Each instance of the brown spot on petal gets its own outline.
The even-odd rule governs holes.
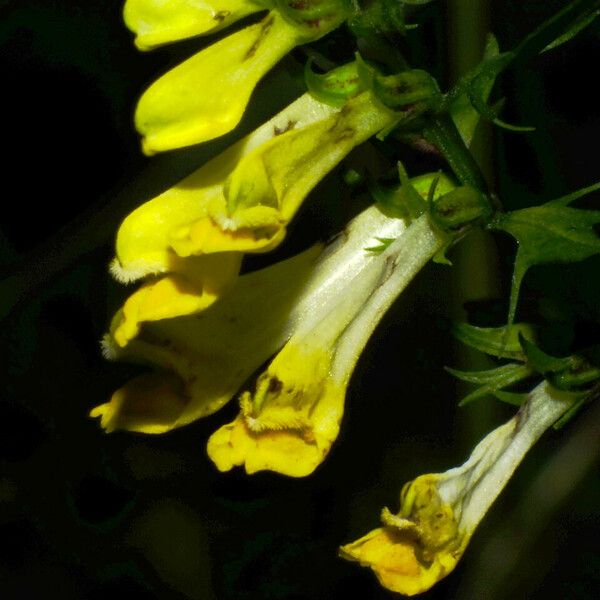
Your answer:
[[[283,382],[279,379],[277,377],[273,376],[269,381],[268,390],[269,393],[277,394],[278,393],[282,390],[283,386]]]
[[[247,60],[252,58],[256,53],[260,45],[264,39],[267,35],[274,22],[274,17],[270,14],[263,22],[256,39],[246,53],[243,60]]]
[[[219,11],[214,14],[212,19],[220,23],[224,21],[224,19],[230,15],[232,11],[222,10],[224,11]]]
[[[274,135],[277,136],[287,132],[293,129],[296,125],[297,121],[288,120],[288,122],[286,126],[281,128],[277,126],[274,126]]]

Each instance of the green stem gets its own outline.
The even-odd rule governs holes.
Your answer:
[[[461,183],[473,187],[487,196],[489,192],[487,184],[479,167],[472,154],[464,142],[452,118],[446,114],[433,116],[430,124],[424,131],[425,138],[440,150]]]
[[[475,228],[455,248],[452,256],[453,268],[451,293],[451,317],[455,320],[464,321],[466,317],[464,306],[469,301],[498,297],[500,292],[497,251],[493,238],[489,233]],[[448,63],[450,82],[457,82],[474,68],[481,61],[486,43],[486,35],[490,28],[490,4],[488,0],[449,0],[447,7]],[[457,437],[466,445],[480,438],[495,425],[501,408],[493,402],[472,403],[468,409],[459,411],[457,418]],[[469,148],[473,159],[477,162],[487,181],[493,186],[494,176],[492,157],[492,127],[481,119]],[[458,367],[468,370],[484,370],[495,366],[482,354],[463,345],[456,345],[454,358]],[[457,383],[456,391],[459,397],[465,396],[472,390],[463,384]]]

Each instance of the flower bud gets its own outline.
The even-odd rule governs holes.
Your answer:
[[[430,206],[430,217],[434,224],[444,231],[451,233],[459,230],[463,227],[472,223],[478,220],[485,220],[490,218],[492,213],[491,206],[487,198],[483,194],[471,187],[467,186],[463,186],[453,190],[442,196],[434,203]]]

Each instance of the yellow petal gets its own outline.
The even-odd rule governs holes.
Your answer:
[[[425,592],[450,572],[455,566],[462,552],[455,556],[451,554],[444,555],[443,560],[435,560],[429,563],[418,556],[418,547],[413,536],[410,532],[403,533],[387,527],[376,529],[357,541],[344,546],[340,549],[342,558],[359,562],[361,566],[370,567],[374,572],[382,586],[394,592],[410,596]]]
[[[139,100],[135,118],[138,131],[143,135],[143,149],[146,155],[202,142],[221,136],[235,128],[243,114],[251,94],[259,81],[284,55],[300,42],[302,32],[286,21],[276,12],[271,12],[259,23],[245,28],[210,46],[171,70],[149,87]]]
[[[273,223],[268,226],[263,225],[256,227],[247,226],[232,230],[222,229],[212,217],[203,217],[190,225],[184,226],[173,232],[170,244],[179,256],[185,257],[200,253],[208,254],[216,252],[232,251],[239,252],[266,252],[271,250],[281,243],[285,236],[286,230],[284,223],[278,222]]]
[[[357,561],[373,570],[383,586],[395,592],[411,596],[427,590],[453,570],[468,544],[469,536],[464,532],[459,532],[458,523],[451,507],[442,500],[437,489],[438,475],[424,475],[407,484],[402,491],[400,512],[395,516],[386,508],[382,513],[383,528],[376,529],[357,541],[341,548],[342,557]]]
[[[218,30],[254,12],[262,10],[261,6],[251,0],[127,0],[124,7],[124,19],[128,28],[136,34],[135,43],[140,50],[148,50],[163,44]]]
[[[176,420],[184,408],[188,400],[182,395],[180,382],[175,378],[160,374],[147,374],[134,379],[115,392],[109,402],[96,407],[89,413],[92,418],[101,418],[101,426],[109,433],[117,429],[126,429],[151,434],[160,434],[170,430],[170,424]]]
[[[193,258],[179,261],[182,271],[172,273],[157,280],[148,282],[142,286],[127,299],[120,313],[120,318],[113,323],[112,335],[118,346],[124,346],[139,333],[141,323],[194,314],[206,309],[222,296],[233,283],[238,274],[241,263],[241,253],[226,253]]]
[[[249,429],[243,416],[239,415],[233,422],[222,427],[212,435],[208,442],[207,453],[220,471],[230,471],[233,467],[244,465],[247,473],[252,474],[264,470],[268,470],[292,477],[303,477],[309,475],[323,461],[328,449],[319,448],[315,441],[303,435],[301,431],[279,430],[267,430],[257,434]]]
[[[210,199],[220,192],[221,186],[212,184],[204,179],[203,174],[199,171],[188,177],[178,185],[157,197],[143,204],[127,216],[118,230],[116,244],[116,258],[111,265],[111,271],[117,280],[127,283],[149,275],[158,274],[171,271],[174,265],[179,263],[178,258],[171,246],[170,233],[188,222],[192,222],[205,216]]]
[[[292,339],[273,361],[266,372],[259,379],[253,397],[247,392],[241,396],[241,413],[233,422],[222,427],[208,440],[207,453],[219,470],[226,471],[236,466],[244,466],[248,475],[263,470],[269,470],[293,477],[302,477],[311,474],[325,458],[338,435],[344,406],[346,382],[333,381],[328,375],[330,366],[330,356],[324,351],[306,352],[305,348],[295,345]]]
[[[245,380],[265,361],[284,344],[290,333],[288,321],[296,298],[306,283],[321,248],[317,246],[293,258],[268,268],[239,277],[231,290],[206,310],[194,316],[168,319],[146,323],[137,336],[121,347],[111,335],[105,341],[105,350],[109,358],[116,358],[155,366],[171,374],[178,384],[169,388],[178,398],[172,411],[165,411],[161,403],[156,404],[152,399],[166,397],[163,380],[155,380],[156,390],[148,383],[143,391],[151,400],[144,402],[142,393],[137,386],[132,389],[127,386],[113,396],[110,402],[97,409],[96,416],[110,415],[103,420],[112,428],[146,432],[166,431],[184,425],[214,412],[224,405],[239,389]],[[113,331],[117,329],[123,317],[117,314]],[[146,410],[142,419],[138,412]],[[139,415],[136,419],[131,419],[130,414]]]
[[[378,104],[370,93],[366,92],[348,101],[342,110],[300,129],[291,126],[289,130],[263,144],[260,148],[242,158],[227,180],[225,194],[231,219],[234,223],[239,219],[243,220],[247,210],[257,206],[272,207],[278,210],[282,220],[289,221],[307,195],[321,179],[335,167],[352,149],[396,120],[398,116]]]

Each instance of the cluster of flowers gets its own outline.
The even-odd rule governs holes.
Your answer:
[[[159,435],[221,409],[264,362],[276,355],[256,382],[254,392],[244,391],[239,398],[240,411],[234,421],[221,427],[208,439],[208,455],[221,472],[243,465],[249,474],[268,469],[294,478],[309,475],[324,460],[339,432],[346,388],[358,357],[383,314],[419,270],[443,247],[447,239],[425,213],[408,224],[373,207],[363,212],[328,246],[317,245],[281,263],[239,276],[243,254],[270,251],[283,241],[287,226],[313,187],[356,146],[397,122],[399,115],[376,99],[372,90],[356,88],[335,107],[306,93],[273,118],[169,190],[139,207],[122,222],[117,238],[112,274],[123,283],[144,280],[115,316],[103,343],[107,357],[152,365],[156,370],[132,380],[91,413],[106,431],[121,429]],[[136,125],[142,135],[144,152],[151,154],[209,140],[231,131],[238,124],[258,80],[291,48],[326,34],[347,19],[348,9],[344,0],[212,0],[200,3],[189,0],[127,0],[124,15],[141,49],[218,30],[253,12],[268,10],[263,19],[216,42],[163,76],[146,90],[137,106]],[[442,475],[424,475],[403,489],[400,513],[383,512],[383,527],[342,548],[342,555],[372,567],[385,587],[410,595],[426,590],[453,568],[481,518],[528,448],[553,419],[530,409],[484,439],[464,466]],[[435,182],[434,200],[451,192],[455,185],[444,176],[426,175],[411,180],[411,187],[426,198]],[[381,239],[392,240],[376,251]]]

